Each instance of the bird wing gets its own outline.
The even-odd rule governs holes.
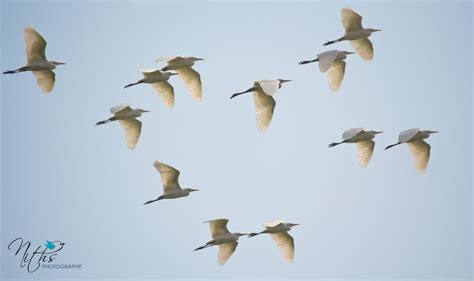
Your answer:
[[[196,101],[201,101],[202,99],[202,86],[201,81],[200,74],[190,67],[187,67],[176,70],[176,73],[183,79],[186,86],[190,91],[191,93],[192,98]]]
[[[48,93],[52,91],[54,87],[55,83],[55,74],[53,71],[49,70],[42,70],[38,71],[32,71],[32,72],[36,79],[37,85],[41,88],[44,93]]]
[[[351,9],[347,8],[343,8],[341,11],[342,23],[344,27],[346,33],[353,31],[360,30],[363,28],[362,25],[362,17]]]
[[[371,159],[373,152],[375,144],[375,142],[371,140],[369,140],[365,141],[357,142],[358,157],[360,166],[365,167],[367,167],[368,164]]]
[[[223,234],[230,234],[230,233],[227,228],[228,219],[217,219],[215,220],[209,221],[205,221],[210,224],[209,225],[211,233],[212,238],[218,237],[219,236]]]
[[[342,83],[344,76],[346,63],[343,61],[337,61],[332,64],[327,73],[327,77],[329,84],[330,89],[335,92],[339,89]]]
[[[234,252],[238,244],[238,242],[234,241],[235,242],[230,242],[222,244],[219,245],[218,258],[218,265],[224,265]]]
[[[259,87],[261,88],[266,95],[271,96],[275,95],[277,91],[279,88],[279,81],[277,80],[261,80],[254,83],[254,86],[258,88]]]
[[[168,108],[172,108],[174,105],[174,89],[170,83],[166,81],[162,81],[164,82],[160,82],[152,84],[153,88],[157,91],[160,96],[161,99],[165,104]]]
[[[160,62],[163,61],[169,63],[176,62],[178,60],[182,59],[182,57],[176,56],[167,56],[169,57],[164,57],[156,59],[156,62]],[[173,61],[174,60],[176,61]]]
[[[400,132],[399,137],[399,142],[406,142],[413,138],[416,134],[420,131],[419,128],[415,128],[411,129]]]
[[[145,78],[147,78],[159,75],[162,73],[159,69],[141,69],[139,70]]]
[[[130,107],[129,103],[125,103],[127,104],[122,104],[115,106],[110,109],[110,112],[115,115],[117,114],[115,113],[121,112],[123,109],[123,112],[129,111],[133,110]]]
[[[267,129],[271,122],[274,110],[276,103],[273,97],[266,95],[262,90],[253,91],[253,96],[254,102],[256,109],[256,119],[257,127],[260,131],[264,131]]]
[[[417,140],[419,141],[409,142],[407,143],[410,150],[413,156],[415,166],[419,174],[422,175],[427,167],[429,161],[430,155],[430,145],[423,140]]]
[[[358,134],[363,131],[363,128],[352,128],[350,129],[346,129],[348,130],[344,131],[342,138],[343,140],[347,140],[350,139]]]
[[[134,149],[134,148],[138,141],[140,136],[142,124],[140,121],[134,118],[129,119],[119,120],[119,121],[123,128],[125,132],[125,138],[129,149]]]
[[[275,221],[269,222],[263,225],[265,227],[274,227],[283,223],[285,222],[281,220],[279,220]]]
[[[373,46],[370,40],[367,37],[363,37],[358,39],[350,41],[353,47],[362,59],[369,61],[372,60],[374,55]]]
[[[272,239],[275,241],[281,252],[284,258],[287,262],[292,262],[294,258],[294,240],[291,235],[288,234],[288,232],[279,232],[277,233],[271,234]]]
[[[331,50],[319,54],[317,55],[319,62],[319,68],[322,73],[326,72],[331,66],[336,58],[339,51],[337,50]]]
[[[26,27],[24,30],[25,49],[26,51],[28,65],[29,64],[36,61],[46,61],[45,50],[47,43],[43,37],[35,30],[31,27]]]
[[[180,189],[179,182],[179,178],[180,172],[176,169],[166,164],[156,161],[154,162],[154,167],[157,169],[160,174],[162,183],[164,190],[165,193],[171,190],[172,189],[176,189],[176,188]]]

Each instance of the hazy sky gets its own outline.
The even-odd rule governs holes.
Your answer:
[[[472,277],[472,24],[473,8],[471,2],[444,3],[423,1],[379,4],[375,2],[219,2],[84,1],[2,1],[1,6],[1,71],[17,68],[25,63],[23,28],[31,25],[48,40],[47,58],[68,63],[57,68],[55,90],[49,95],[42,94],[30,73],[1,76],[2,204],[1,243],[2,277],[7,278],[185,278],[434,278],[451,279]],[[375,59],[368,63],[356,55],[348,56],[345,81],[337,94],[332,93],[316,65],[299,66],[297,62],[329,49],[353,50],[347,41],[323,48],[323,42],[341,37],[340,9],[348,5],[364,17],[363,26],[383,29],[371,37],[375,50]],[[197,252],[191,251],[211,239],[205,220],[228,217],[230,232],[259,232],[265,222],[278,219],[302,224],[291,231],[296,243],[295,263],[286,265],[270,236],[242,238],[235,253],[224,267],[217,266],[217,247]],[[174,55],[205,57],[194,68],[202,74],[204,101],[196,104],[178,77],[171,77],[176,97],[175,108],[168,110],[149,84],[123,89],[125,84],[141,79],[138,69],[156,67],[155,58]],[[39,270],[31,275],[19,266],[19,259],[6,249],[9,242],[19,236],[38,245],[49,239],[67,242],[56,263],[83,264],[82,270]],[[278,92],[273,122],[265,134],[256,129],[252,97],[248,94],[229,101],[230,94],[249,88],[256,79],[293,79]],[[417,174],[406,144],[384,152],[384,146],[396,142],[400,131],[416,127],[441,131],[427,140],[432,146],[430,163],[424,177]],[[125,102],[152,111],[139,118],[143,123],[141,139],[133,152],[126,147],[122,129],[117,122],[98,127],[94,123],[110,116],[109,107]],[[340,140],[343,130],[358,126],[386,132],[377,136],[373,158],[367,169],[358,166],[355,145],[342,145],[328,150],[327,143]],[[157,159],[181,170],[181,186],[201,189],[189,197],[142,206],[143,202],[162,194],[160,178],[152,164]]]

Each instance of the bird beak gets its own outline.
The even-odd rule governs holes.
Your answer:
[[[439,131],[430,131],[431,134],[435,133],[439,133]]]
[[[196,61],[205,60],[202,58],[196,58]]]
[[[380,29],[374,29],[374,32],[383,31]]]
[[[380,134],[384,132],[381,131],[376,131],[375,134]]]
[[[190,189],[191,192],[198,191],[200,190],[198,189]]]
[[[297,223],[293,223],[295,224],[292,224],[292,226],[299,226],[301,224]]]
[[[148,110],[143,110],[143,112],[151,112]]]
[[[346,52],[349,54],[355,54],[355,52]]]
[[[283,79],[282,78],[281,83],[291,82],[293,80],[287,80]]]

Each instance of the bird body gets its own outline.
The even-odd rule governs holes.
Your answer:
[[[160,175],[163,187],[163,194],[156,199],[145,202],[144,205],[145,205],[164,199],[172,199],[184,197],[188,196],[191,192],[198,191],[198,189],[185,188],[181,188],[179,182],[179,178],[180,172],[176,169],[166,164],[162,163],[158,161],[155,161],[154,164],[155,169],[160,173]]]
[[[345,8],[341,10],[342,25],[343,24],[345,31],[344,35],[338,39],[326,42],[324,45],[329,45],[337,42],[346,41],[344,40],[350,41],[352,45],[361,58],[365,60],[373,60],[373,46],[370,40],[368,39],[373,33],[381,30],[377,29],[367,28],[363,28],[362,23],[362,17],[351,9]]]
[[[417,170],[420,175],[424,174],[429,162],[431,146],[423,140],[427,138],[432,134],[437,133],[439,131],[421,130],[418,128],[415,128],[404,131],[402,131],[399,135],[397,143],[387,146],[385,150],[406,142],[412,155]]]
[[[331,50],[318,54],[316,59],[306,61],[302,61],[298,64],[305,64],[315,62],[319,62],[319,68],[322,73],[327,73],[327,77],[330,89],[335,92],[339,89],[342,83],[345,73],[346,62],[344,61],[349,54],[353,54],[353,52],[335,50]]]
[[[219,246],[218,259],[218,264],[223,266],[234,252],[238,244],[239,237],[243,236],[248,234],[238,233],[230,233],[227,228],[228,219],[217,219],[215,220],[207,221],[203,223],[209,223],[212,239],[204,245],[193,250],[196,251],[213,246]]]
[[[359,163],[362,167],[366,167],[370,161],[374,150],[375,142],[371,140],[374,139],[375,135],[383,132],[377,131],[367,131],[362,128],[352,128],[347,130],[343,134],[341,142],[336,142],[329,144],[329,147],[333,147],[343,143],[356,143],[358,152]]]
[[[282,84],[292,80],[278,79],[276,80],[260,80],[254,82],[254,86],[250,88],[245,91],[233,94],[230,98],[234,98],[235,97],[243,94],[252,92],[255,106],[256,110],[256,117],[257,127],[260,131],[264,131],[267,129],[271,122],[274,110],[276,103],[273,97],[282,86]]]
[[[183,57],[178,56],[174,57],[168,57],[155,60],[158,62],[163,61],[167,62],[167,66],[163,67],[160,71],[167,71],[172,70],[176,72],[184,82],[186,86],[190,92],[193,99],[198,102],[202,100],[202,85],[201,81],[200,74],[193,69],[192,67],[196,61],[204,60],[202,58],[192,57]]]
[[[144,70],[140,70],[144,78],[134,83],[131,83],[123,87],[126,88],[139,84],[143,83],[152,84],[153,87],[167,107],[172,108],[174,105],[174,89],[168,81],[170,77],[178,74],[170,72],[163,72],[158,69],[153,69],[149,70],[148,69]]]
[[[48,61],[45,54],[45,51],[47,43],[43,37],[35,30],[31,27],[26,27],[24,30],[25,47],[27,58],[27,65],[17,69],[3,72],[3,74],[12,74],[27,71],[31,71],[35,77],[38,85],[42,90],[43,92],[48,93],[53,90],[55,83],[55,74],[53,71],[57,65],[62,65],[66,63],[55,61]]]
[[[150,111],[137,108],[138,109],[133,109],[127,104],[123,104],[112,107],[110,111],[114,116],[106,120],[100,121],[95,124],[98,125],[102,125],[114,121],[119,121],[125,132],[125,136],[127,144],[130,150],[134,148],[138,142],[141,132],[142,123],[138,120],[136,118],[141,116],[144,113]]]
[[[270,234],[272,238],[275,242],[279,248],[282,254],[284,259],[288,262],[292,262],[294,259],[294,252],[295,248],[294,244],[294,240],[292,236],[288,234],[292,227],[299,225],[294,223],[285,223],[282,221],[274,221],[276,222],[271,222],[264,225],[265,228],[266,229],[258,233],[251,233],[247,236],[252,237],[262,234]]]

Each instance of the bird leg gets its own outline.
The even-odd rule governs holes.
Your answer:
[[[317,58],[313,60],[302,61],[298,63],[301,64],[299,65],[306,64],[319,61],[319,59]]]
[[[26,71],[29,69],[26,67],[21,67],[21,68],[14,70],[6,71],[2,73],[4,74],[12,74]]]
[[[343,38],[345,37],[341,37],[341,38],[335,40],[329,41],[327,41],[327,42],[322,45],[325,46],[339,42],[345,39]]]
[[[251,233],[246,236],[250,237],[253,237],[261,234],[268,233],[268,232],[269,231],[265,230],[263,231],[262,231],[258,233]]]
[[[335,142],[328,145],[329,148],[333,147],[346,142],[347,141],[342,141],[340,142]]]
[[[160,200],[164,199],[164,197],[163,196],[159,196],[157,199],[151,200],[144,203],[143,205],[146,205],[157,201]]]
[[[145,82],[142,80],[144,79],[140,80],[135,83],[131,83],[123,87],[126,88],[139,84]]]
[[[115,116],[113,117],[112,117],[106,120],[100,121],[96,123],[96,126],[104,124],[117,120]]]
[[[390,148],[401,144],[401,142],[400,142],[393,144],[386,147],[384,150],[386,150]]]
[[[233,94],[230,98],[231,99],[239,95],[240,95],[250,92],[254,91],[256,89],[253,87],[251,88],[250,88],[245,91]]]

